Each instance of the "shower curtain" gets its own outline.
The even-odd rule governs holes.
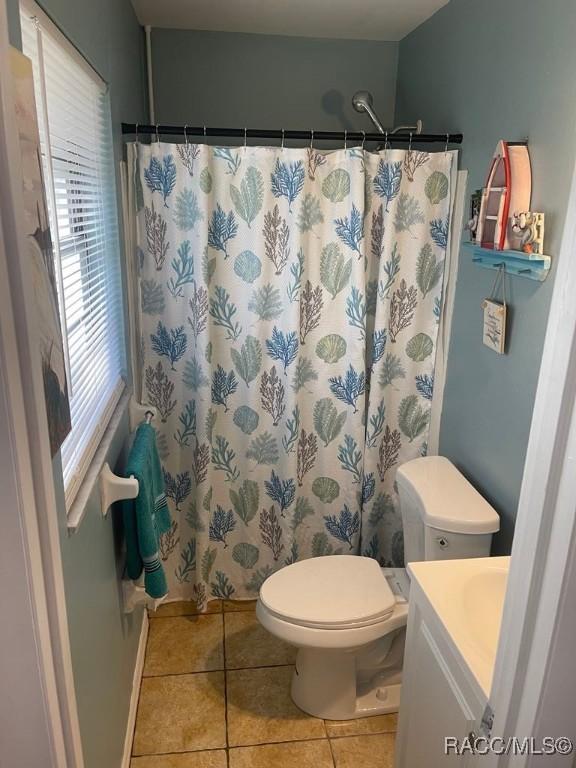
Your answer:
[[[155,424],[173,522],[172,529],[161,537],[161,550],[172,599],[195,599],[201,606],[211,599],[254,599],[264,579],[278,569],[303,558],[341,553],[368,555],[386,566],[403,564],[402,529],[393,477],[398,464],[426,453],[445,253],[448,241],[453,153],[386,150],[377,154],[355,149],[323,153],[310,149],[255,147],[230,148],[156,142],[128,146],[135,213],[139,348],[138,372],[142,400],[158,409]]]

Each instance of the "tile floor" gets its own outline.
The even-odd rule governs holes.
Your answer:
[[[289,685],[296,651],[267,633],[256,620],[253,602],[211,602],[209,614],[198,615],[192,602],[169,603],[150,615],[149,635],[134,738],[131,768],[301,768],[393,768],[396,715],[387,715],[344,722],[324,721],[308,716],[296,708],[289,697]]]

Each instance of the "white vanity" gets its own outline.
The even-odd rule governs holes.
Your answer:
[[[473,733],[477,734],[490,691],[510,558],[498,557],[412,563],[408,567],[411,577],[408,624],[398,732],[396,747],[396,768],[438,768],[457,763],[460,767],[470,765],[474,755],[462,756],[445,754],[445,737],[454,737],[461,740]]]

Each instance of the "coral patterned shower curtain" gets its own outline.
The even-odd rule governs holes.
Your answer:
[[[375,154],[356,149],[321,153],[314,150],[254,147],[229,148],[155,142],[131,145],[129,155],[136,215],[140,339],[139,371],[142,399],[158,409],[155,424],[173,522],[172,530],[161,538],[161,553],[173,599],[255,598],[264,579],[279,568],[303,558],[340,553],[363,554],[395,566],[403,561],[402,531],[393,477],[398,464],[426,453],[445,252],[448,241],[452,153],[388,150]]]

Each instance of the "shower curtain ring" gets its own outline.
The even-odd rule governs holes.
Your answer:
[[[361,147],[362,151],[364,151],[366,138],[366,133],[364,130],[362,131],[363,137]]]
[[[311,151],[313,149],[314,131],[315,130],[311,129],[311,134],[310,147]]]
[[[155,127],[156,139],[156,143],[158,143],[160,142],[159,135],[158,125],[157,123]]]
[[[385,148],[386,152],[389,148],[388,137],[388,132],[386,129],[385,136]]]
[[[203,129],[204,142],[206,139],[206,127],[204,124]]]
[[[446,133],[446,138],[445,150],[445,154],[448,150],[450,135],[449,133]]]
[[[248,146],[247,145],[247,127],[245,127],[244,130],[244,147]]]
[[[281,148],[284,149],[285,131],[284,129],[281,129]]]
[[[139,123],[136,123],[135,126],[135,142],[137,146],[139,143],[139,136],[138,131],[139,127]]]
[[[411,152],[412,150],[412,138],[413,134],[411,131],[409,134],[409,143],[408,152]]]
[[[188,145],[189,141],[188,142],[187,129],[187,123],[184,127],[184,136],[186,145]]]
[[[345,129],[344,134],[344,150],[347,150],[347,133],[348,133],[347,129]]]

